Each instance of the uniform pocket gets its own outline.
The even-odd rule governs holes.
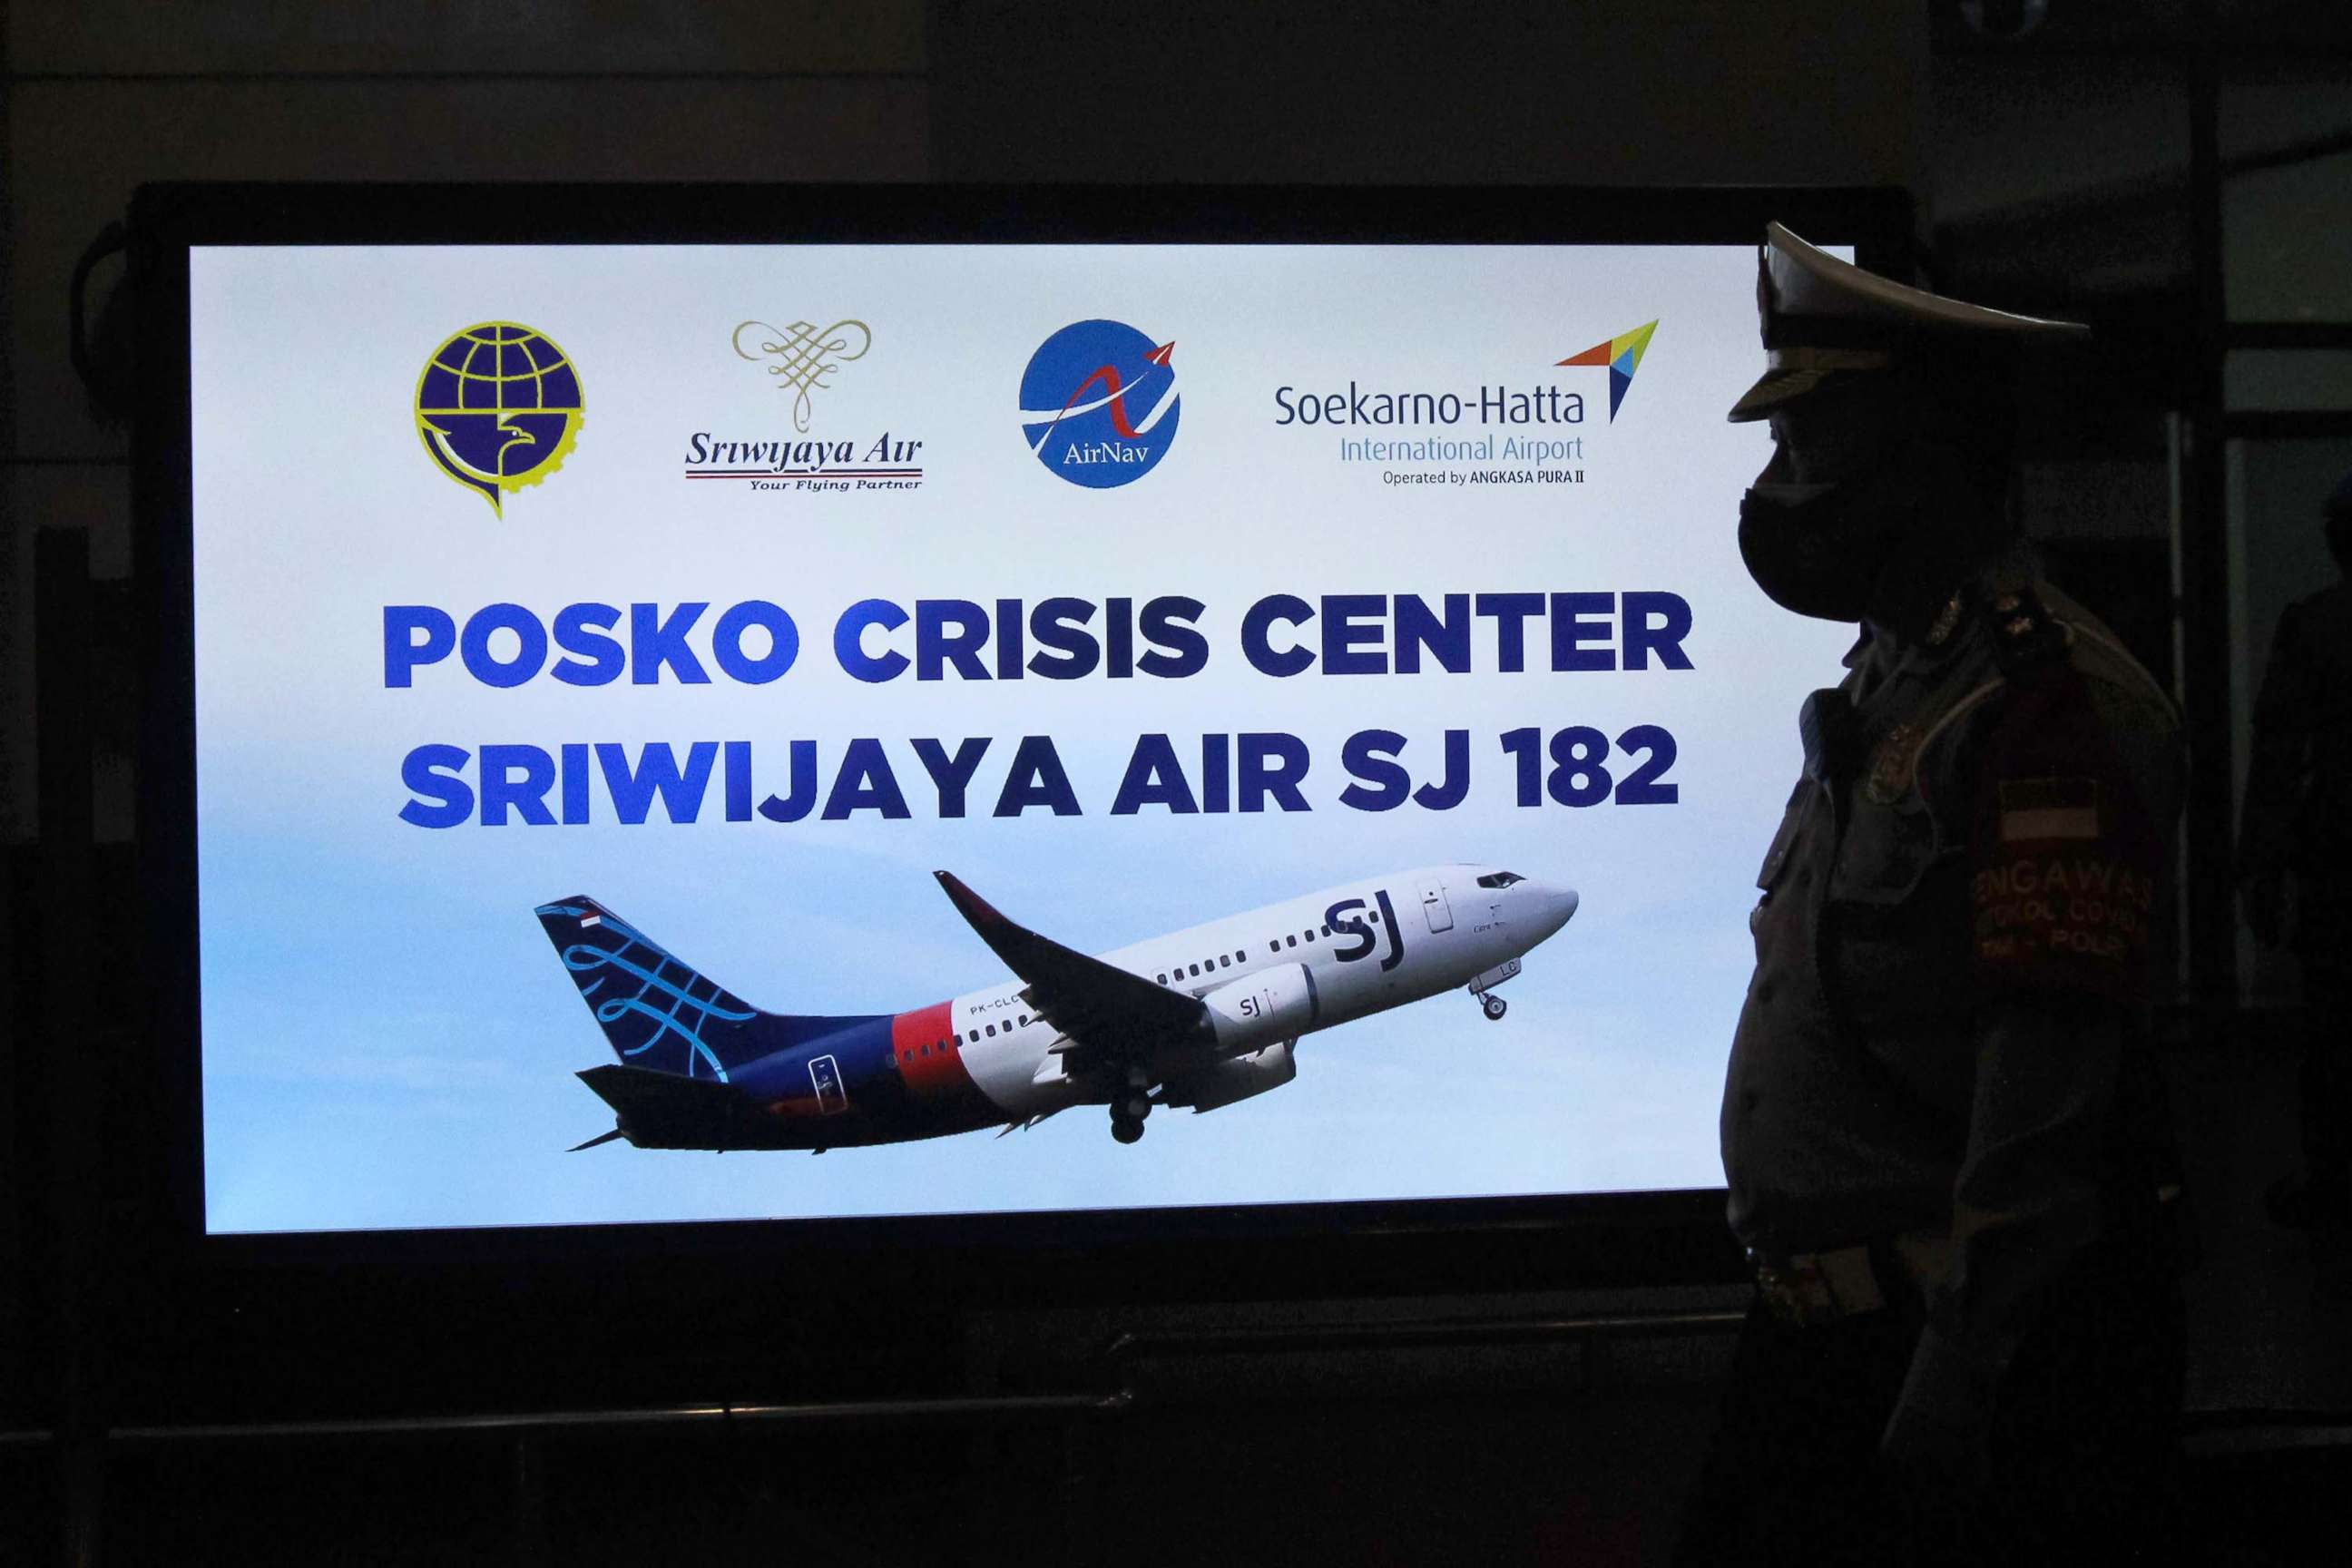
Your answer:
[[[1889,907],[1908,900],[1933,868],[1959,853],[1960,846],[1948,841],[1916,792],[1891,805],[1877,805],[1858,795],[1854,812],[1843,836],[1830,880],[1829,896],[1832,902]]]

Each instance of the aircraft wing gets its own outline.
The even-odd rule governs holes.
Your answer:
[[[1113,1058],[1130,1057],[1157,1045],[1188,1037],[1200,1028],[1207,1011],[1199,999],[1168,988],[1066,947],[1013,922],[943,869],[934,874],[961,914],[1005,964],[1028,985],[1024,996],[1047,1021],[1077,1046]]]

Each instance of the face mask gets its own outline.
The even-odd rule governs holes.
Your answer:
[[[1885,525],[1873,508],[1858,505],[1854,486],[1808,485],[1767,481],[1749,488],[1741,500],[1738,542],[1746,570],[1762,591],[1779,605],[1799,615],[1843,622],[1859,621],[1864,616],[1884,555]]]

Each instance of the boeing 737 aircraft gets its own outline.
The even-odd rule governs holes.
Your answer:
[[[638,1148],[813,1150],[902,1142],[992,1127],[1025,1128],[1075,1104],[1108,1105],[1116,1140],[1135,1142],[1153,1106],[1214,1110],[1291,1081],[1298,1037],[1463,985],[1496,1020],[1507,1006],[1494,988],[1520,972],[1522,955],[1561,928],[1579,908],[1577,893],[1490,867],[1448,866],[1414,870],[1302,897],[1091,958],[1013,922],[946,871],[935,873],[950,900],[1016,979],[928,1007],[889,1015],[824,1016],[763,1013],[708,979],[591,898],[571,897],[535,912],[621,1061],[578,1074],[617,1113],[616,1128],[577,1147],[625,1139]]]

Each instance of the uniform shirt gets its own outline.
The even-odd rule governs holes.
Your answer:
[[[1758,961],[1732,1047],[1720,1124],[1732,1228],[1759,1255],[1785,1257],[1906,1234],[1922,1246],[1931,1331],[1993,1366],[2012,1348],[2029,1299],[2095,1232],[2115,1153],[2110,1124],[2125,1049],[2148,999],[2161,877],[2180,782],[2177,721],[2162,690],[2096,620],[2046,584],[2013,571],[1974,584],[1962,598],[1972,605],[1940,642],[1909,642],[1866,628],[1839,687],[1809,699],[1801,722],[1806,762],[1757,879],[1762,896],[1751,917]]]

